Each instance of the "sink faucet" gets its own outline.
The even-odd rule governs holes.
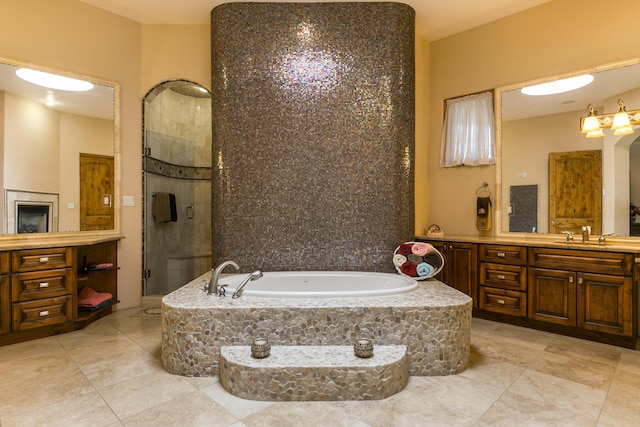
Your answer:
[[[591,229],[591,227],[589,226],[582,226],[582,242],[588,242],[590,237]]]
[[[236,262],[230,260],[224,262],[219,265],[213,270],[213,274],[211,282],[208,288],[208,294],[210,295],[212,294],[217,295],[219,291],[219,287],[218,283],[220,274],[226,267],[230,265],[234,267],[236,271],[240,268]]]
[[[237,287],[232,296],[233,299],[239,298],[242,295],[243,289],[248,282],[256,280],[263,276],[263,274],[260,270],[256,270],[245,278],[238,287]]]
[[[562,231],[562,233],[567,235],[567,239],[566,237],[567,242],[573,241],[573,234],[575,234],[571,231]]]

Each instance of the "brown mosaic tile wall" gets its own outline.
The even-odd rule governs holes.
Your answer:
[[[397,3],[228,3],[212,10],[212,100],[213,104],[212,239],[213,265],[229,258],[239,263],[243,271],[264,270],[339,270],[394,271],[392,260],[394,247],[414,236],[414,11],[409,6]]]

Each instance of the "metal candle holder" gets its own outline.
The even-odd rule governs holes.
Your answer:
[[[371,341],[367,339],[362,338],[357,340],[354,344],[354,350],[355,356],[362,358],[369,358],[373,356],[373,345]]]
[[[270,349],[271,347],[269,341],[265,338],[256,338],[253,342],[251,348],[251,357],[259,359],[268,357],[270,354]]]

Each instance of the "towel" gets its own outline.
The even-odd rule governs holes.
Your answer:
[[[423,262],[424,261],[422,257],[414,254],[411,254],[407,256],[407,260],[415,265],[417,265]]]
[[[412,252],[412,248],[413,244],[409,243],[405,243],[401,245],[400,245],[398,249],[397,248],[397,253],[402,255],[407,256],[411,254]]]
[[[477,197],[477,215],[476,226],[477,230],[482,231],[490,231],[492,226],[491,222],[491,201],[490,197]]]
[[[77,303],[78,307],[91,308],[96,308],[104,306],[107,301],[112,299],[112,294],[108,293],[100,293],[87,286],[84,286],[78,295]]]
[[[440,255],[434,251],[428,254],[424,257],[423,256],[424,261],[430,265],[435,269],[441,268],[442,264],[442,259]]]
[[[424,277],[431,276],[435,270],[434,267],[429,264],[425,262],[424,262],[416,266],[416,268],[417,274],[422,277]]]
[[[416,277],[417,275],[416,265],[408,261],[407,260],[400,268],[401,272],[406,275],[412,277]]]
[[[393,261],[394,265],[398,268],[400,268],[402,264],[404,264],[407,260],[408,259],[404,256],[400,254],[396,254],[395,256],[394,254]]]
[[[156,223],[160,223],[173,222],[177,221],[177,215],[175,195],[171,193],[166,193],[158,192],[153,196],[152,205],[152,214]]]
[[[434,249],[432,245],[428,243],[421,242],[418,242],[414,243],[411,249],[413,254],[417,255],[418,256],[423,256],[430,252]]]

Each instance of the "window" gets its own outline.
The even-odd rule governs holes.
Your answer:
[[[495,163],[495,150],[493,100],[492,91],[447,100],[442,138],[440,167],[488,165]]]

